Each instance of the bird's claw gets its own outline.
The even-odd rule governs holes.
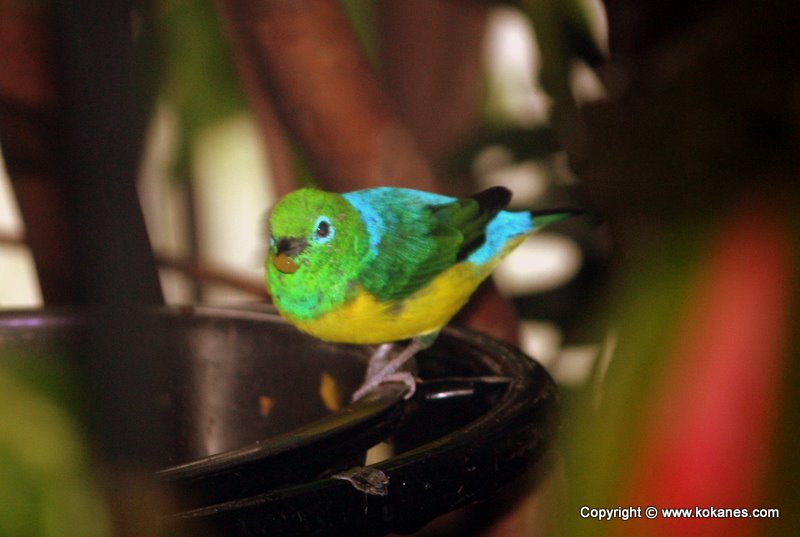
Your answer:
[[[405,372],[397,372],[375,381],[367,381],[358,389],[353,394],[351,398],[351,402],[356,402],[368,394],[376,389],[382,384],[389,382],[398,382],[404,384],[407,389],[403,396],[405,400],[410,399],[414,394],[416,390],[416,379],[411,373]]]

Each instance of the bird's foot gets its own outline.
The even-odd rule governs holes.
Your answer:
[[[416,379],[410,372],[396,372],[379,378],[374,377],[364,382],[359,389],[354,392],[351,399],[354,402],[359,400],[382,384],[389,382],[399,382],[404,384],[407,389],[403,396],[404,400],[412,397],[416,390]]]
[[[427,342],[416,338],[396,356],[389,361],[388,358],[392,344],[381,345],[370,360],[365,381],[352,395],[351,401],[355,402],[360,399],[383,383],[391,381],[398,381],[403,383],[409,388],[409,392],[403,396],[407,399],[412,396],[417,386],[413,376],[406,372],[397,372],[400,368],[418,352],[428,346]]]

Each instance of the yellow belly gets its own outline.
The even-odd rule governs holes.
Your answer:
[[[493,267],[479,267],[469,263],[459,263],[439,275],[426,286],[401,302],[381,302],[364,290],[360,290],[354,299],[339,308],[311,321],[293,321],[298,328],[323,340],[359,344],[374,344],[400,340],[438,331],[454,316]]]

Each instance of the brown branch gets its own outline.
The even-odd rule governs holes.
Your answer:
[[[26,227],[26,233],[37,270],[43,297],[47,303],[73,302],[77,288],[74,259],[71,254],[72,236],[67,224],[63,183],[57,179],[62,140],[56,135],[55,121],[59,99],[55,87],[51,49],[51,21],[46,4],[9,0],[0,0],[0,139],[7,171]]]
[[[0,0],[0,77],[0,87],[6,99],[37,108],[44,107],[53,107],[56,103],[54,81],[47,62],[49,43],[49,19],[46,13],[46,4],[13,0]]]
[[[237,64],[252,66],[260,84],[245,84],[252,93],[251,100],[274,100],[282,119],[304,148],[318,180],[331,189],[348,190],[378,185],[391,185],[436,190],[437,186],[430,167],[416,146],[409,132],[399,121],[392,109],[336,0],[309,0],[301,2],[278,0],[257,2],[252,0],[219,0],[220,8],[227,22],[237,55],[242,57]]]
[[[171,256],[164,253],[156,253],[156,260],[160,268],[175,270],[203,283],[216,284],[222,285],[245,292],[259,298],[268,298],[264,283],[254,278],[236,273],[231,270],[212,267],[195,262],[190,259]],[[0,245],[7,247],[26,247],[27,243],[24,236],[18,233],[5,231],[0,231]]]
[[[377,35],[385,87],[392,99],[402,120],[408,127],[428,160],[438,166],[471,136],[479,124],[482,87],[482,50],[488,6],[484,0],[437,1],[425,0],[382,0],[377,3]]]
[[[18,247],[27,246],[24,237],[20,234],[12,232],[0,231],[0,245],[14,247]]]
[[[156,253],[156,260],[160,268],[164,268],[178,271],[204,283],[218,284],[242,291],[262,299],[268,297],[264,284],[256,279],[235,273],[228,269],[215,268],[195,262],[187,258],[173,257],[163,253]]]

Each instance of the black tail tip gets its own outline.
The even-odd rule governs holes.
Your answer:
[[[505,209],[511,201],[512,193],[509,189],[501,186],[494,186],[479,192],[469,197],[477,201],[483,211],[497,211]]]

